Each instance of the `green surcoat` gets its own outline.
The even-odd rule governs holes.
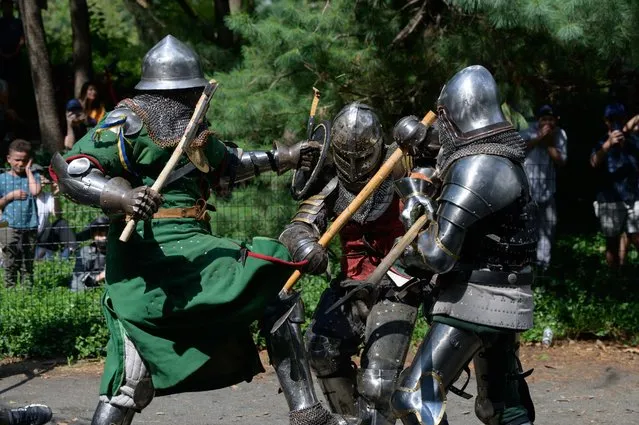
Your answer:
[[[249,379],[263,370],[248,326],[261,317],[266,304],[274,299],[292,271],[290,265],[255,258],[253,252],[288,261],[289,255],[285,247],[274,239],[256,237],[249,246],[213,235],[209,223],[189,218],[174,219],[155,219],[137,224],[136,230],[127,243],[119,242],[119,236],[125,225],[124,220],[113,220],[109,228],[106,273],[106,288],[103,300],[103,308],[111,334],[100,394],[110,397],[116,393],[123,379],[123,342],[125,333],[135,345],[150,371],[155,389],[160,394],[178,392],[217,389]],[[135,187],[142,184],[151,186],[170,157],[172,149],[163,149],[155,145],[144,127],[140,133],[122,143],[113,131],[102,131],[99,138],[93,139],[94,129],[74,145],[66,158],[81,155],[95,159],[109,177],[125,177]],[[215,171],[225,162],[226,146],[212,136],[204,150],[213,171],[206,175],[196,170],[161,190],[165,200],[162,208],[191,207],[214,182]],[[186,165],[186,156],[177,166]]]

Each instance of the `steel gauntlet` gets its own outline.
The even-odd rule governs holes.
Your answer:
[[[436,158],[440,148],[439,135],[436,124],[430,127],[425,126],[416,116],[411,115],[401,118],[396,124],[393,130],[393,140],[400,146],[404,152],[413,156],[417,156],[427,158]]]
[[[163,201],[163,197],[158,192],[147,186],[141,186],[133,189],[128,181],[120,177],[116,177],[108,181],[100,195],[100,205],[103,211],[108,214],[115,213],[124,213],[133,220],[149,220],[159,208]]]
[[[429,222],[433,220],[437,207],[437,203],[430,197],[433,191],[431,182],[418,178],[405,177],[395,182],[395,189],[403,203],[403,208],[401,212],[400,219],[407,230],[411,227],[420,216],[426,214]]]
[[[328,264],[328,257],[327,250],[318,243],[319,237],[317,232],[310,226],[304,223],[296,222],[288,225],[278,239],[286,246],[290,253],[293,261],[298,262],[307,260],[308,262],[302,269],[305,273],[320,275],[326,271]]]

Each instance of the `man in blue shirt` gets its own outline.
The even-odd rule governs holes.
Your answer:
[[[8,223],[8,227],[0,230],[0,243],[2,247],[5,270],[5,285],[12,288],[17,282],[17,272],[21,271],[21,278],[28,284],[32,283],[34,252],[38,223],[37,210],[35,197],[41,192],[40,175],[32,171],[31,144],[24,140],[16,139],[9,146],[9,152],[7,160],[11,168],[8,172],[0,174],[0,209],[2,209],[2,219]]]
[[[620,252],[620,240],[622,233],[626,232],[629,239],[635,247],[639,247],[639,198],[638,194],[639,154],[639,114],[627,122],[625,108],[622,104],[617,103],[606,106],[604,113],[604,120],[608,129],[607,135],[598,142],[593,149],[590,162],[592,166],[600,171],[599,182],[599,188],[594,205],[595,213],[599,220],[601,229],[606,239],[606,261],[610,267],[616,267],[624,264],[626,254]]]

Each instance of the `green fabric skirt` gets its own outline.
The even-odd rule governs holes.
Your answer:
[[[122,222],[113,223],[109,232],[107,256],[107,287],[103,300],[103,308],[111,334],[100,394],[110,397],[116,394],[124,378],[124,334],[132,341],[149,369],[155,389],[160,394],[217,389],[250,379],[263,369],[249,330],[250,324],[261,318],[267,304],[274,301],[293,269],[287,249],[275,239],[257,237],[248,245],[211,235],[208,224],[190,219],[161,219],[139,224],[128,243],[121,243],[118,238],[124,226]]]

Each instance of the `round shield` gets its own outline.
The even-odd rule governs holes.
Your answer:
[[[330,121],[323,121],[314,128],[309,140],[319,142],[322,146],[320,152],[319,158],[313,169],[309,170],[303,170],[299,169],[294,171],[291,184],[291,193],[293,198],[298,201],[304,199],[314,185],[319,179],[327,159],[330,146],[331,126]]]

